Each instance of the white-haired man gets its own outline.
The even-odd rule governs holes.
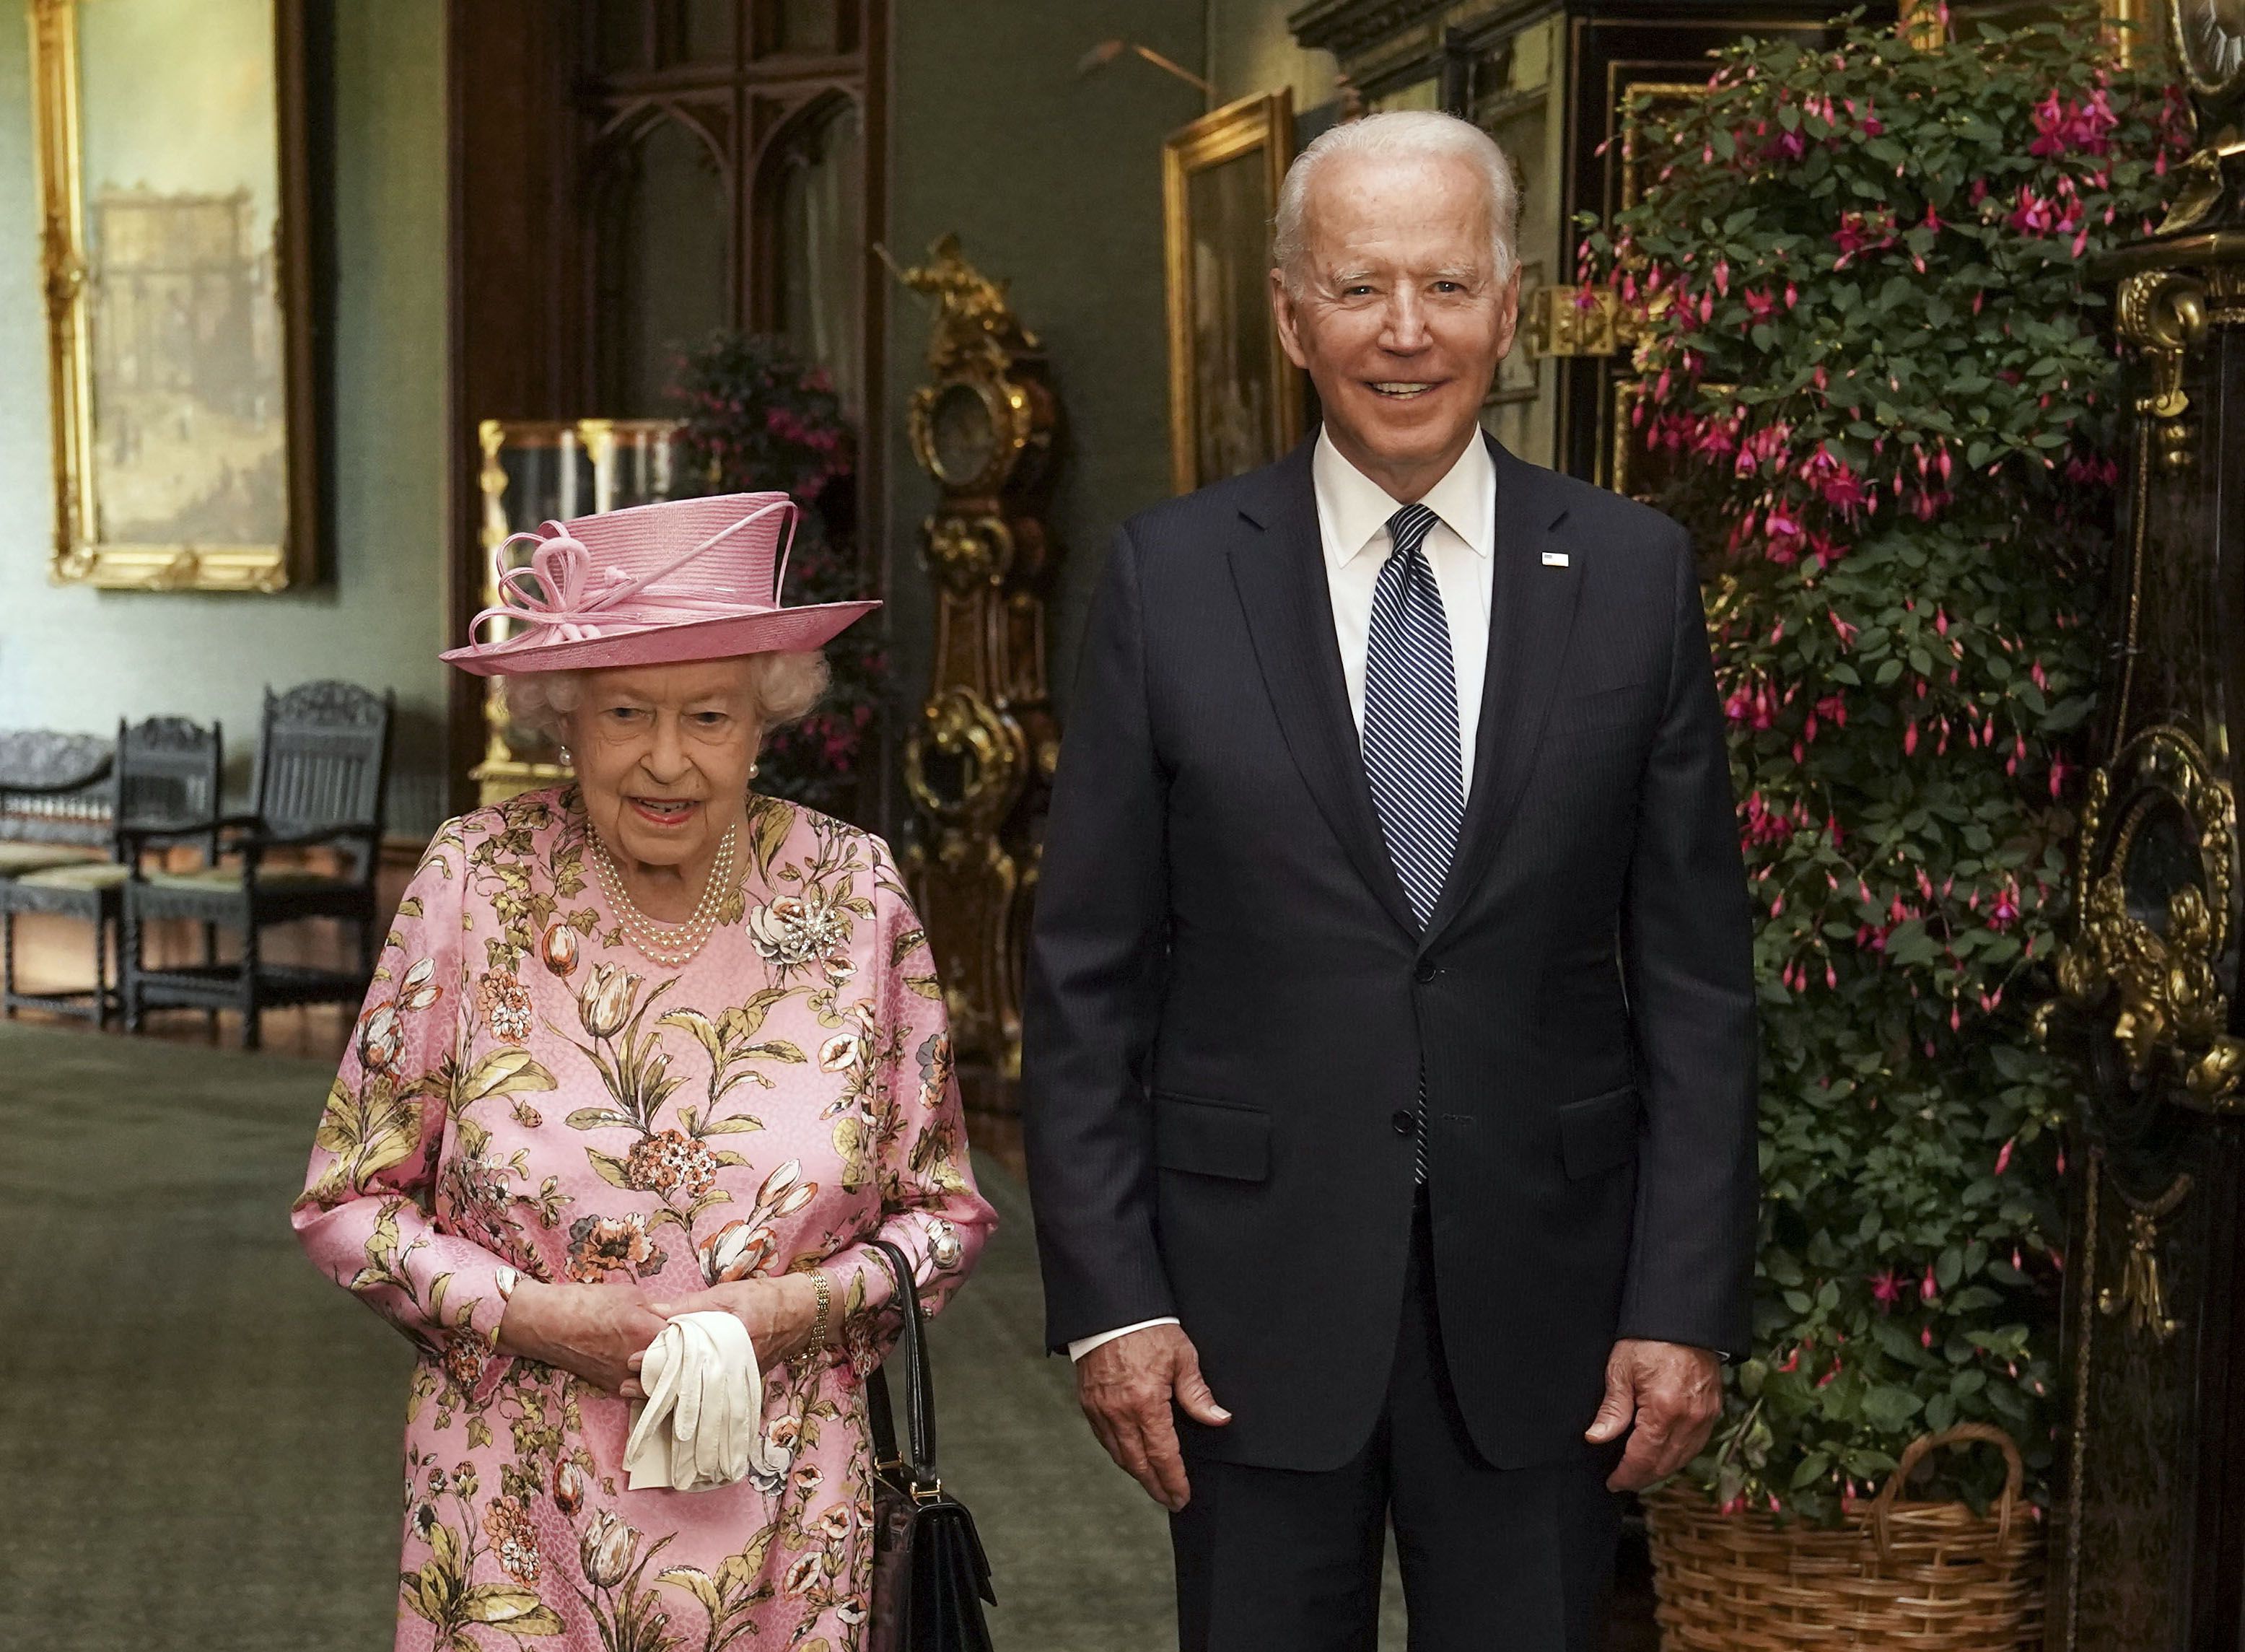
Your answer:
[[[1521,461],[1482,435],[1476,418],[1517,316],[1512,175],[1496,146],[1464,121],[1418,112],[1375,116],[1325,134],[1294,163],[1277,215],[1272,299],[1285,347],[1318,386],[1325,428],[1285,460],[1138,515],[1119,533],[1090,622],[1045,843],[1024,1036],[1028,1144],[1053,1345],[1075,1356],[1082,1405],[1109,1451],[1172,1513],[1182,1645],[1190,1652],[1358,1652],[1373,1646],[1383,1533],[1394,1528],[1414,1651],[1578,1652],[1597,1646],[1617,1526],[1614,1493],[1675,1471],[1703,1445],[1719,1408],[1719,1356],[1745,1347],[1756,1191],[1751,932],[1719,707],[1687,536],[1656,512]]]

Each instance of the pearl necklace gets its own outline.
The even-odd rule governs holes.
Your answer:
[[[736,831],[729,831],[717,850],[700,899],[687,921],[676,926],[660,925],[640,910],[625,888],[621,874],[597,833],[589,833],[596,875],[625,935],[643,955],[657,964],[675,969],[692,961],[713,935],[724,900],[734,886],[733,870]]]

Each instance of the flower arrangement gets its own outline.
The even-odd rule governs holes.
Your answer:
[[[2059,1186],[2069,1073],[2029,1035],[2061,907],[2078,746],[2099,664],[2090,620],[2113,517],[2115,363],[2083,260],[2140,232],[2184,132],[2180,102],[2094,43],[2093,10],[2052,25],[1923,48],[1857,27],[1828,49],[1747,41],[1726,54],[1704,95],[1658,122],[1640,106],[1646,196],[1583,244],[1584,279],[1611,287],[1635,337],[1642,440],[1673,472],[1660,501],[1692,527],[1709,554],[1709,601],[1753,895],[1764,1036],[1761,1154],[1765,1191],[1753,1356],[1728,1372],[1726,1416],[1690,1477],[1722,1504],[1829,1522],[1876,1486],[1913,1438],[1967,1420],[1995,1424],[2019,1442],[2041,1506],[2053,1455],[2055,1336],[2065,1255]],[[1987,1454],[1942,1453],[1931,1494],[1984,1501],[2002,1470]]]
[[[855,540],[852,435],[826,370],[804,364],[783,339],[722,330],[679,358],[671,396],[682,407],[681,469],[697,492],[785,491],[806,507],[788,564],[788,599],[796,604],[849,601],[865,595],[866,581]],[[825,646],[831,686],[817,705],[798,723],[770,733],[759,758],[758,789],[859,824],[874,800],[865,794],[865,766],[878,746],[878,685],[886,664],[878,631],[861,622]]]

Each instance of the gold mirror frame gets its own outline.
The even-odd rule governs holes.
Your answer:
[[[2161,724],[2140,731],[2090,777],[2082,810],[2074,883],[2080,902],[2075,935],[2055,958],[2058,983],[2065,1000],[2099,1016],[2133,1075],[2147,1078],[2163,1060],[2174,1064],[2185,1082],[2176,1099],[2211,1112],[2236,1111],[2240,1078],[2245,1076],[2245,1043],[2226,1032],[2229,1004],[2216,970],[2228,948],[2231,887],[2237,859],[2236,809],[2230,789],[2195,741],[2181,728]],[[2200,877],[2169,895],[2164,931],[2130,911],[2126,878],[2141,826],[2161,800],[2179,807],[2196,833]],[[2047,1037],[2050,1003],[2038,1010],[2038,1030]]]
[[[312,577],[316,568],[316,442],[310,329],[311,279],[304,245],[309,219],[302,0],[273,0],[279,199],[274,280],[280,316],[286,527],[282,543],[212,546],[112,542],[100,538],[95,427],[92,267],[87,243],[80,128],[80,71],[76,0],[29,0],[31,92],[35,133],[43,288],[47,318],[55,521],[50,576],[56,581],[119,588],[273,592]]]

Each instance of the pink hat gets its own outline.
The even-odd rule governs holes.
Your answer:
[[[702,661],[763,651],[806,651],[818,647],[880,604],[873,600],[784,608],[778,597],[800,508],[783,493],[755,493],[672,500],[542,525],[535,533],[515,534],[493,550],[494,581],[500,601],[475,615],[471,637],[490,619],[512,619],[522,629],[501,642],[473,641],[439,657],[478,676]],[[510,566],[508,547],[525,539],[535,545],[528,568]]]

